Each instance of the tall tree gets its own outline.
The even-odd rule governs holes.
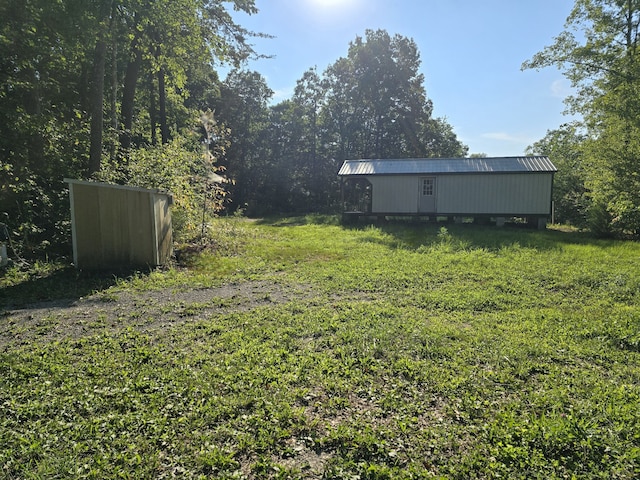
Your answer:
[[[270,171],[270,178],[268,183],[270,190],[266,198],[262,199],[263,205],[272,212],[293,212],[308,211],[308,178],[300,172],[299,149],[299,139],[304,137],[304,127],[300,121],[300,115],[297,107],[292,100],[286,100],[270,107],[269,111],[268,140],[267,138],[268,149],[264,154],[269,156]]]
[[[25,245],[38,236],[50,240],[59,234],[69,236],[64,220],[69,211],[62,177],[81,177],[104,170],[120,169],[121,174],[127,168],[117,164],[115,145],[121,143],[122,158],[126,158],[132,147],[138,148],[150,142],[155,130],[150,127],[155,118],[164,142],[177,132],[190,130],[197,115],[193,108],[203,102],[193,97],[203,90],[191,92],[189,74],[196,71],[201,78],[215,78],[215,62],[240,63],[255,52],[247,40],[254,34],[234,22],[227,8],[257,13],[253,0],[78,0],[60,1],[38,0],[3,0],[0,4],[0,108],[4,122],[0,122],[0,204],[3,211],[9,213],[15,234],[23,239]],[[104,112],[109,111],[112,120],[105,129]],[[110,144],[110,150],[103,148],[106,134]]]
[[[343,159],[372,157],[399,158],[422,156],[463,156],[468,149],[458,140],[447,120],[432,117],[433,106],[424,89],[424,77],[419,71],[420,61],[416,45],[413,41],[397,35],[392,37],[384,31],[369,30],[365,39],[359,37],[350,45],[347,56],[339,59],[320,76],[315,68],[307,70],[297,82],[292,98],[268,108],[271,92],[262,78],[251,72],[232,72],[223,83],[219,100],[215,104],[216,115],[232,132],[233,141],[227,153],[228,172],[237,180],[234,200],[249,206],[248,213],[264,213],[272,209],[280,211],[332,211],[339,203],[339,187],[336,174]]]
[[[587,227],[587,211],[590,204],[585,184],[586,176],[583,147],[586,138],[578,122],[563,125],[557,129],[548,131],[545,137],[527,148],[527,155],[541,155],[550,156],[558,170],[554,178],[553,197],[555,222],[566,223],[582,228]]]
[[[87,98],[90,79],[90,63],[93,56],[91,46],[82,41],[86,32],[90,35],[96,30],[91,16],[71,2],[61,2],[4,0],[0,5],[0,110],[3,120],[0,125],[0,208],[9,215],[9,222],[15,239],[20,239],[25,248],[30,248],[39,237],[57,241],[63,229],[63,176],[77,175],[80,170],[80,159],[85,160],[88,150]]]
[[[93,68],[89,101],[91,118],[90,122],[90,141],[88,171],[89,176],[99,171],[102,156],[104,121],[104,113],[105,71],[108,36],[114,23],[115,5],[115,0],[106,0],[100,2],[97,9],[97,18],[98,28],[93,60]]]
[[[257,56],[247,39],[253,36],[264,36],[247,30],[235,22],[227,10],[226,4],[231,4],[234,9],[252,14],[257,12],[253,0],[234,0],[227,2],[220,0],[127,0],[120,10],[122,19],[127,25],[124,49],[127,60],[122,94],[120,147],[125,153],[131,146],[132,139],[153,129],[140,129],[136,127],[136,117],[144,108],[136,108],[136,101],[145,98],[150,102],[157,100],[157,111],[150,112],[150,118],[157,119],[162,141],[167,142],[171,134],[169,130],[171,97],[175,98],[174,105],[184,104],[189,95],[186,86],[188,82],[187,72],[197,70],[192,65],[205,64],[211,68],[215,62],[225,62],[238,65],[251,56]],[[146,88],[151,86],[156,90],[137,93],[138,88]]]
[[[243,208],[247,203],[255,214],[262,203],[259,199],[263,198],[265,188],[267,188],[269,174],[267,148],[268,104],[274,92],[268,87],[265,79],[257,72],[234,70],[227,75],[220,88],[220,96],[213,106],[219,122],[231,131],[230,145],[226,155],[226,166],[228,174],[235,182],[232,195],[235,208]]]
[[[523,64],[523,68],[539,68],[554,66],[561,68],[578,92],[567,101],[570,111],[582,114],[588,135],[584,143],[584,157],[587,167],[586,182],[590,192],[593,208],[605,210],[613,232],[640,231],[640,53],[639,48],[640,0],[577,0],[565,25],[565,29],[552,44]]]
[[[307,211],[316,211],[321,210],[328,193],[323,188],[326,183],[326,171],[323,167],[327,164],[326,149],[321,147],[321,112],[325,104],[326,94],[325,84],[315,68],[306,71],[297,82],[292,100],[294,108],[294,118],[299,128],[299,133],[294,140],[297,144],[296,157],[292,172],[296,178],[296,183],[303,188],[306,194],[306,201],[304,205]]]
[[[329,88],[327,104],[327,118],[337,135],[340,153],[343,157],[358,158],[367,157],[380,158],[432,156],[443,155],[457,156],[466,153],[466,147],[449,134],[446,120],[432,118],[432,103],[427,97],[424,87],[424,76],[419,72],[420,62],[419,52],[414,41],[399,35],[391,36],[384,30],[367,30],[365,38],[357,37],[350,45],[347,57],[340,59],[327,69],[326,80]],[[447,139],[447,145],[440,142]]]

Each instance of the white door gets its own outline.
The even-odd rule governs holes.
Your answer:
[[[436,177],[421,177],[419,184],[419,194],[418,209],[419,213],[436,213]]]

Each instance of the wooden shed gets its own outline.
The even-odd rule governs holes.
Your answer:
[[[523,217],[543,228],[551,214],[553,177],[557,170],[547,156],[529,157],[398,159],[346,160],[338,172],[342,180],[344,213],[351,216],[366,215],[388,216],[409,215],[430,217],[479,218],[496,218],[499,223],[510,217]]]
[[[69,184],[74,264],[77,268],[102,269],[165,265],[172,254],[172,227],[170,207],[172,203],[172,195],[157,190],[69,179],[64,180]]]

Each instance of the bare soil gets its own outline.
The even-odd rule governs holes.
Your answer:
[[[270,304],[282,304],[294,299],[312,298],[315,294],[310,287],[284,285],[274,281],[246,281],[210,288],[191,288],[135,292],[99,293],[75,300],[61,300],[32,304],[13,309],[0,310],[0,351],[6,351],[14,347],[35,341],[55,341],[92,335],[109,330],[115,331],[131,327],[144,331],[165,328],[186,322],[221,314],[247,310]]]

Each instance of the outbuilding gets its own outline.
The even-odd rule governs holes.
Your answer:
[[[170,207],[173,202],[172,196],[168,193],[159,190],[70,179],[65,179],[69,186],[74,265],[78,268],[95,269],[113,269],[164,265],[169,261],[172,251],[172,225]]]
[[[498,224],[503,224],[505,219],[513,217],[523,218],[543,229],[551,215],[553,179],[556,168],[547,156],[519,157],[387,159],[345,160],[338,173],[342,181],[343,216],[354,218],[362,215],[389,216],[411,215],[436,219],[440,217],[454,218],[495,219]]]

